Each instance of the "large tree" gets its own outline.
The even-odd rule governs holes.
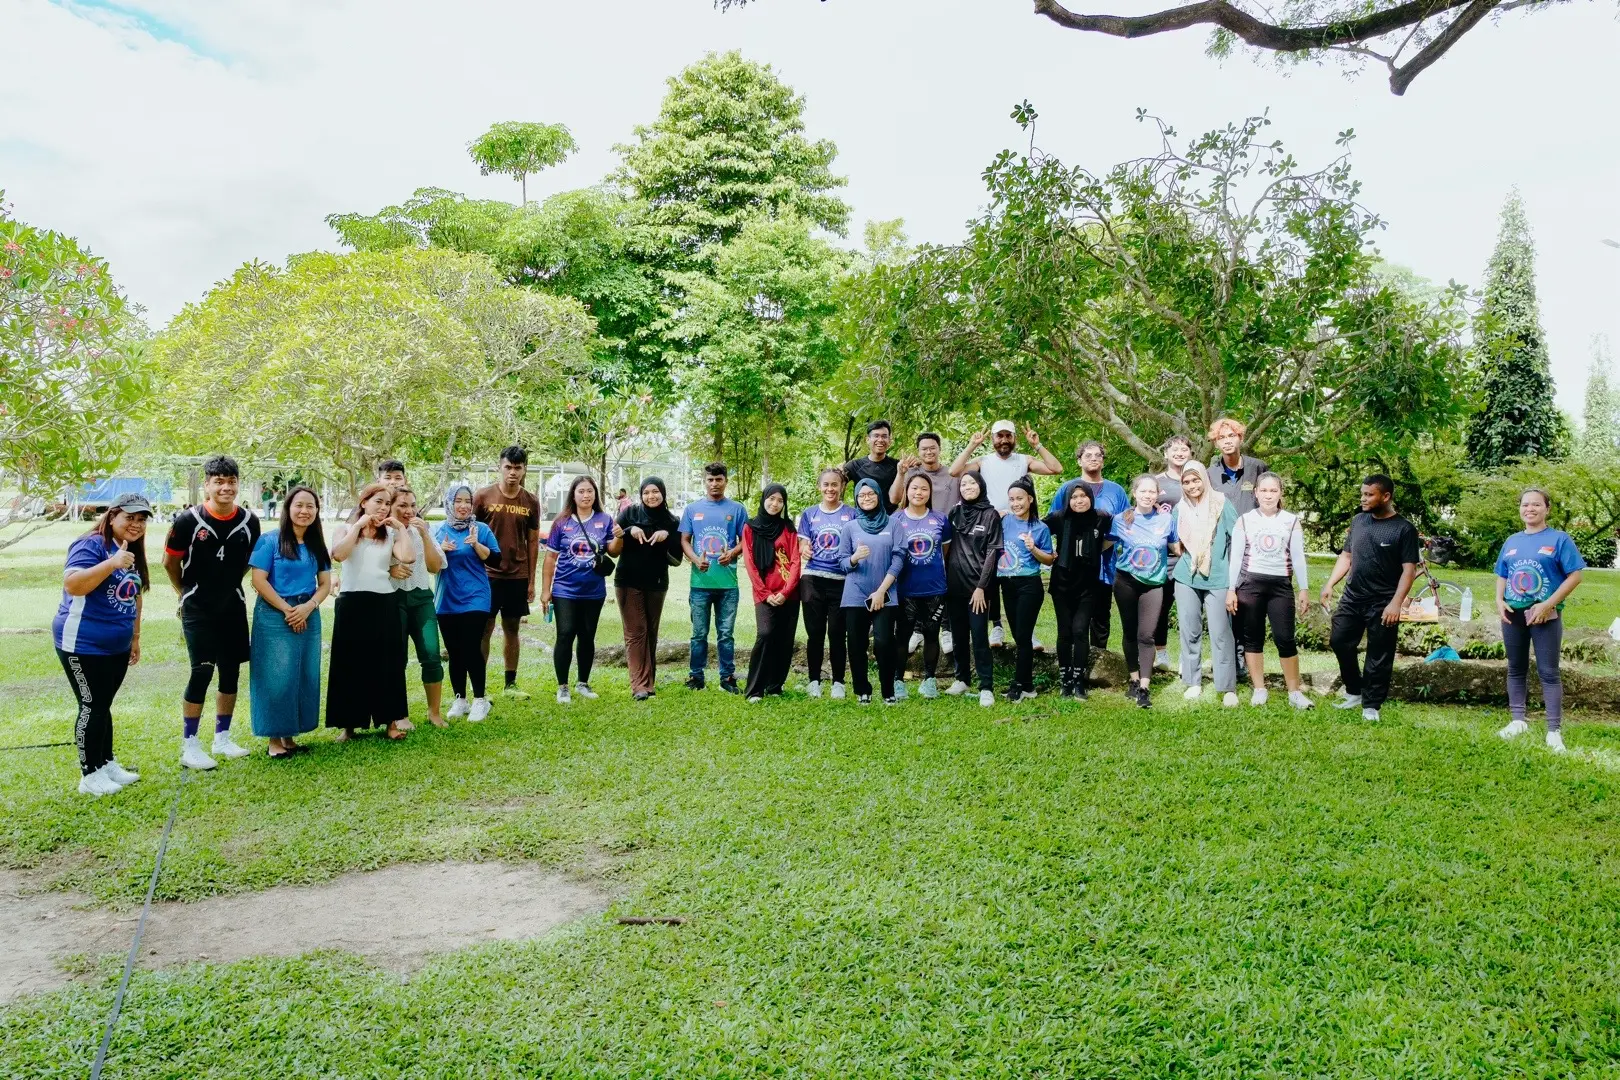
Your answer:
[[[1078,13],[1058,0],[1034,0],[1034,13],[1064,28],[1130,39],[1202,27],[1211,29],[1208,52],[1222,58],[1241,46],[1297,61],[1336,55],[1357,63],[1374,62],[1387,68],[1391,92],[1402,96],[1417,76],[1438,61],[1466,35],[1488,19],[1494,21],[1514,10],[1541,11],[1566,0],[1289,0],[1275,7],[1248,0],[1196,0],[1149,13],[1128,15]],[[715,0],[721,10],[745,6],[750,0]]]
[[[1565,424],[1554,403],[1554,389],[1535,285],[1535,249],[1522,199],[1516,189],[1509,193],[1502,210],[1498,239],[1487,269],[1483,303],[1475,319],[1473,334],[1484,404],[1471,420],[1467,440],[1469,463],[1478,470],[1493,471],[1512,461],[1535,457],[1560,457],[1566,445]]]
[[[124,452],[133,414],[146,404],[151,382],[143,325],[112,279],[105,261],[87,252],[73,237],[17,221],[0,190],[0,486],[19,492],[20,501],[0,510],[0,549],[18,541],[38,523],[17,511],[35,498],[50,497],[115,467]]]
[[[873,269],[855,300],[859,361],[886,369],[890,395],[935,394],[942,407],[1013,413],[1075,434],[1105,432],[1150,463],[1167,434],[1182,434],[1207,453],[1207,427],[1220,415],[1244,417],[1252,445],[1281,457],[1354,446],[1363,452],[1400,445],[1456,413],[1457,319],[1452,304],[1426,305],[1378,279],[1368,238],[1382,223],[1357,202],[1358,188],[1345,157],[1317,169],[1302,169],[1278,142],[1261,139],[1265,118],[1251,118],[1178,145],[1174,131],[1158,123],[1159,152],[1095,175],[1038,151],[1001,153],[986,170],[990,206],[960,245],[924,249],[902,266]],[[1026,102],[1014,114],[1027,128],[1035,114]]]
[[[157,351],[169,371],[171,400],[211,402],[210,409],[178,411],[169,427],[173,449],[196,454],[216,449],[224,432],[232,448],[249,457],[324,467],[347,482],[351,496],[379,458],[399,454],[441,462],[445,471],[455,459],[503,445],[519,430],[519,410],[526,395],[557,380],[563,365],[576,362],[591,334],[590,318],[575,302],[507,287],[482,256],[409,250],[347,255],[314,254],[293,258],[286,268],[250,263],[182,312],[157,340]]]

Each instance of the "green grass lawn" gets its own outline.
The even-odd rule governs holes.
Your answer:
[[[1600,1077],[1620,1073],[1620,729],[1573,720],[1566,758],[1496,739],[1497,712],[1393,705],[1376,728],[1331,710],[1192,708],[1168,691],[1151,713],[1102,693],[1084,707],[1050,698],[987,710],[958,700],[873,708],[794,697],[764,706],[670,685],[649,707],[630,704],[622,670],[599,676],[600,702],[500,702],[490,723],[339,746],[320,736],[302,761],[272,764],[259,755],[190,779],[158,892],[179,899],[328,877],[405,860],[514,859],[609,874],[624,898],[612,911],[533,942],[491,944],[442,956],[404,982],[340,952],[136,973],[108,1065],[108,1077],[774,1076],[969,1077]],[[177,782],[178,697],[186,675],[171,603],[155,593],[146,654],[117,703],[118,755],[146,775],[136,788],[99,802],[75,795],[70,749],[0,753],[0,860],[111,903],[138,904]],[[94,981],[0,1009],[0,1077],[85,1076],[118,980],[117,960],[102,962]],[[74,711],[47,636],[0,636],[0,745],[63,739]],[[0,554],[0,625],[37,624],[55,603],[60,543]],[[613,915],[686,914],[680,928],[616,926]],[[524,678],[546,687],[534,660]]]

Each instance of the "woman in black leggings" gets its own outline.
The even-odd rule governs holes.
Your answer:
[[[552,524],[547,540],[547,552],[542,569],[542,612],[555,611],[558,636],[554,650],[554,667],[558,682],[557,703],[569,704],[575,694],[588,700],[599,697],[588,685],[594,659],[595,639],[600,614],[606,598],[606,583],[602,568],[612,573],[612,563],[599,563],[601,555],[618,555],[622,549],[623,531],[614,518],[600,509],[599,489],[591,476],[578,476],[569,489],[561,516]],[[570,693],[568,674],[577,649],[578,681]]]
[[[1143,709],[1151,706],[1150,683],[1156,648],[1154,637],[1164,593],[1171,556],[1181,554],[1174,510],[1160,509],[1160,489],[1155,478],[1146,474],[1136,477],[1131,490],[1133,505],[1112,520],[1111,535],[1115,542],[1115,570],[1114,594],[1121,614],[1123,648],[1130,677],[1128,693]]]
[[[1054,540],[1055,560],[1050,573],[1050,588],[1057,617],[1057,648],[1063,696],[1085,700],[1087,693],[1086,683],[1090,665],[1090,625],[1095,609],[1108,604],[1108,592],[1101,580],[1102,559],[1112,542],[1109,538],[1113,518],[1094,509],[1090,487],[1077,482],[1069,492],[1068,505],[1044,518]]]

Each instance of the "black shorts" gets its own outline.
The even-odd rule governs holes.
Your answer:
[[[491,617],[521,618],[530,614],[528,595],[529,584],[527,580],[491,579]]]
[[[191,666],[247,663],[250,657],[248,619],[245,601],[233,595],[224,600],[203,605],[191,599],[181,605],[180,620]]]

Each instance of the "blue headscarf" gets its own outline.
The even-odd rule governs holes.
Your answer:
[[[451,529],[458,531],[465,531],[469,530],[476,518],[476,513],[464,521],[456,519],[454,505],[457,496],[463,491],[467,492],[470,498],[474,495],[473,489],[466,482],[454,482],[447,488],[444,499],[444,504],[446,515],[446,520]]]
[[[857,514],[857,521],[867,534],[876,534],[885,530],[889,522],[889,513],[885,510],[882,490],[876,481],[870,478],[865,478],[857,482],[854,501]],[[864,487],[869,487],[878,497],[877,507],[875,511],[869,512],[859,507],[859,492]]]

